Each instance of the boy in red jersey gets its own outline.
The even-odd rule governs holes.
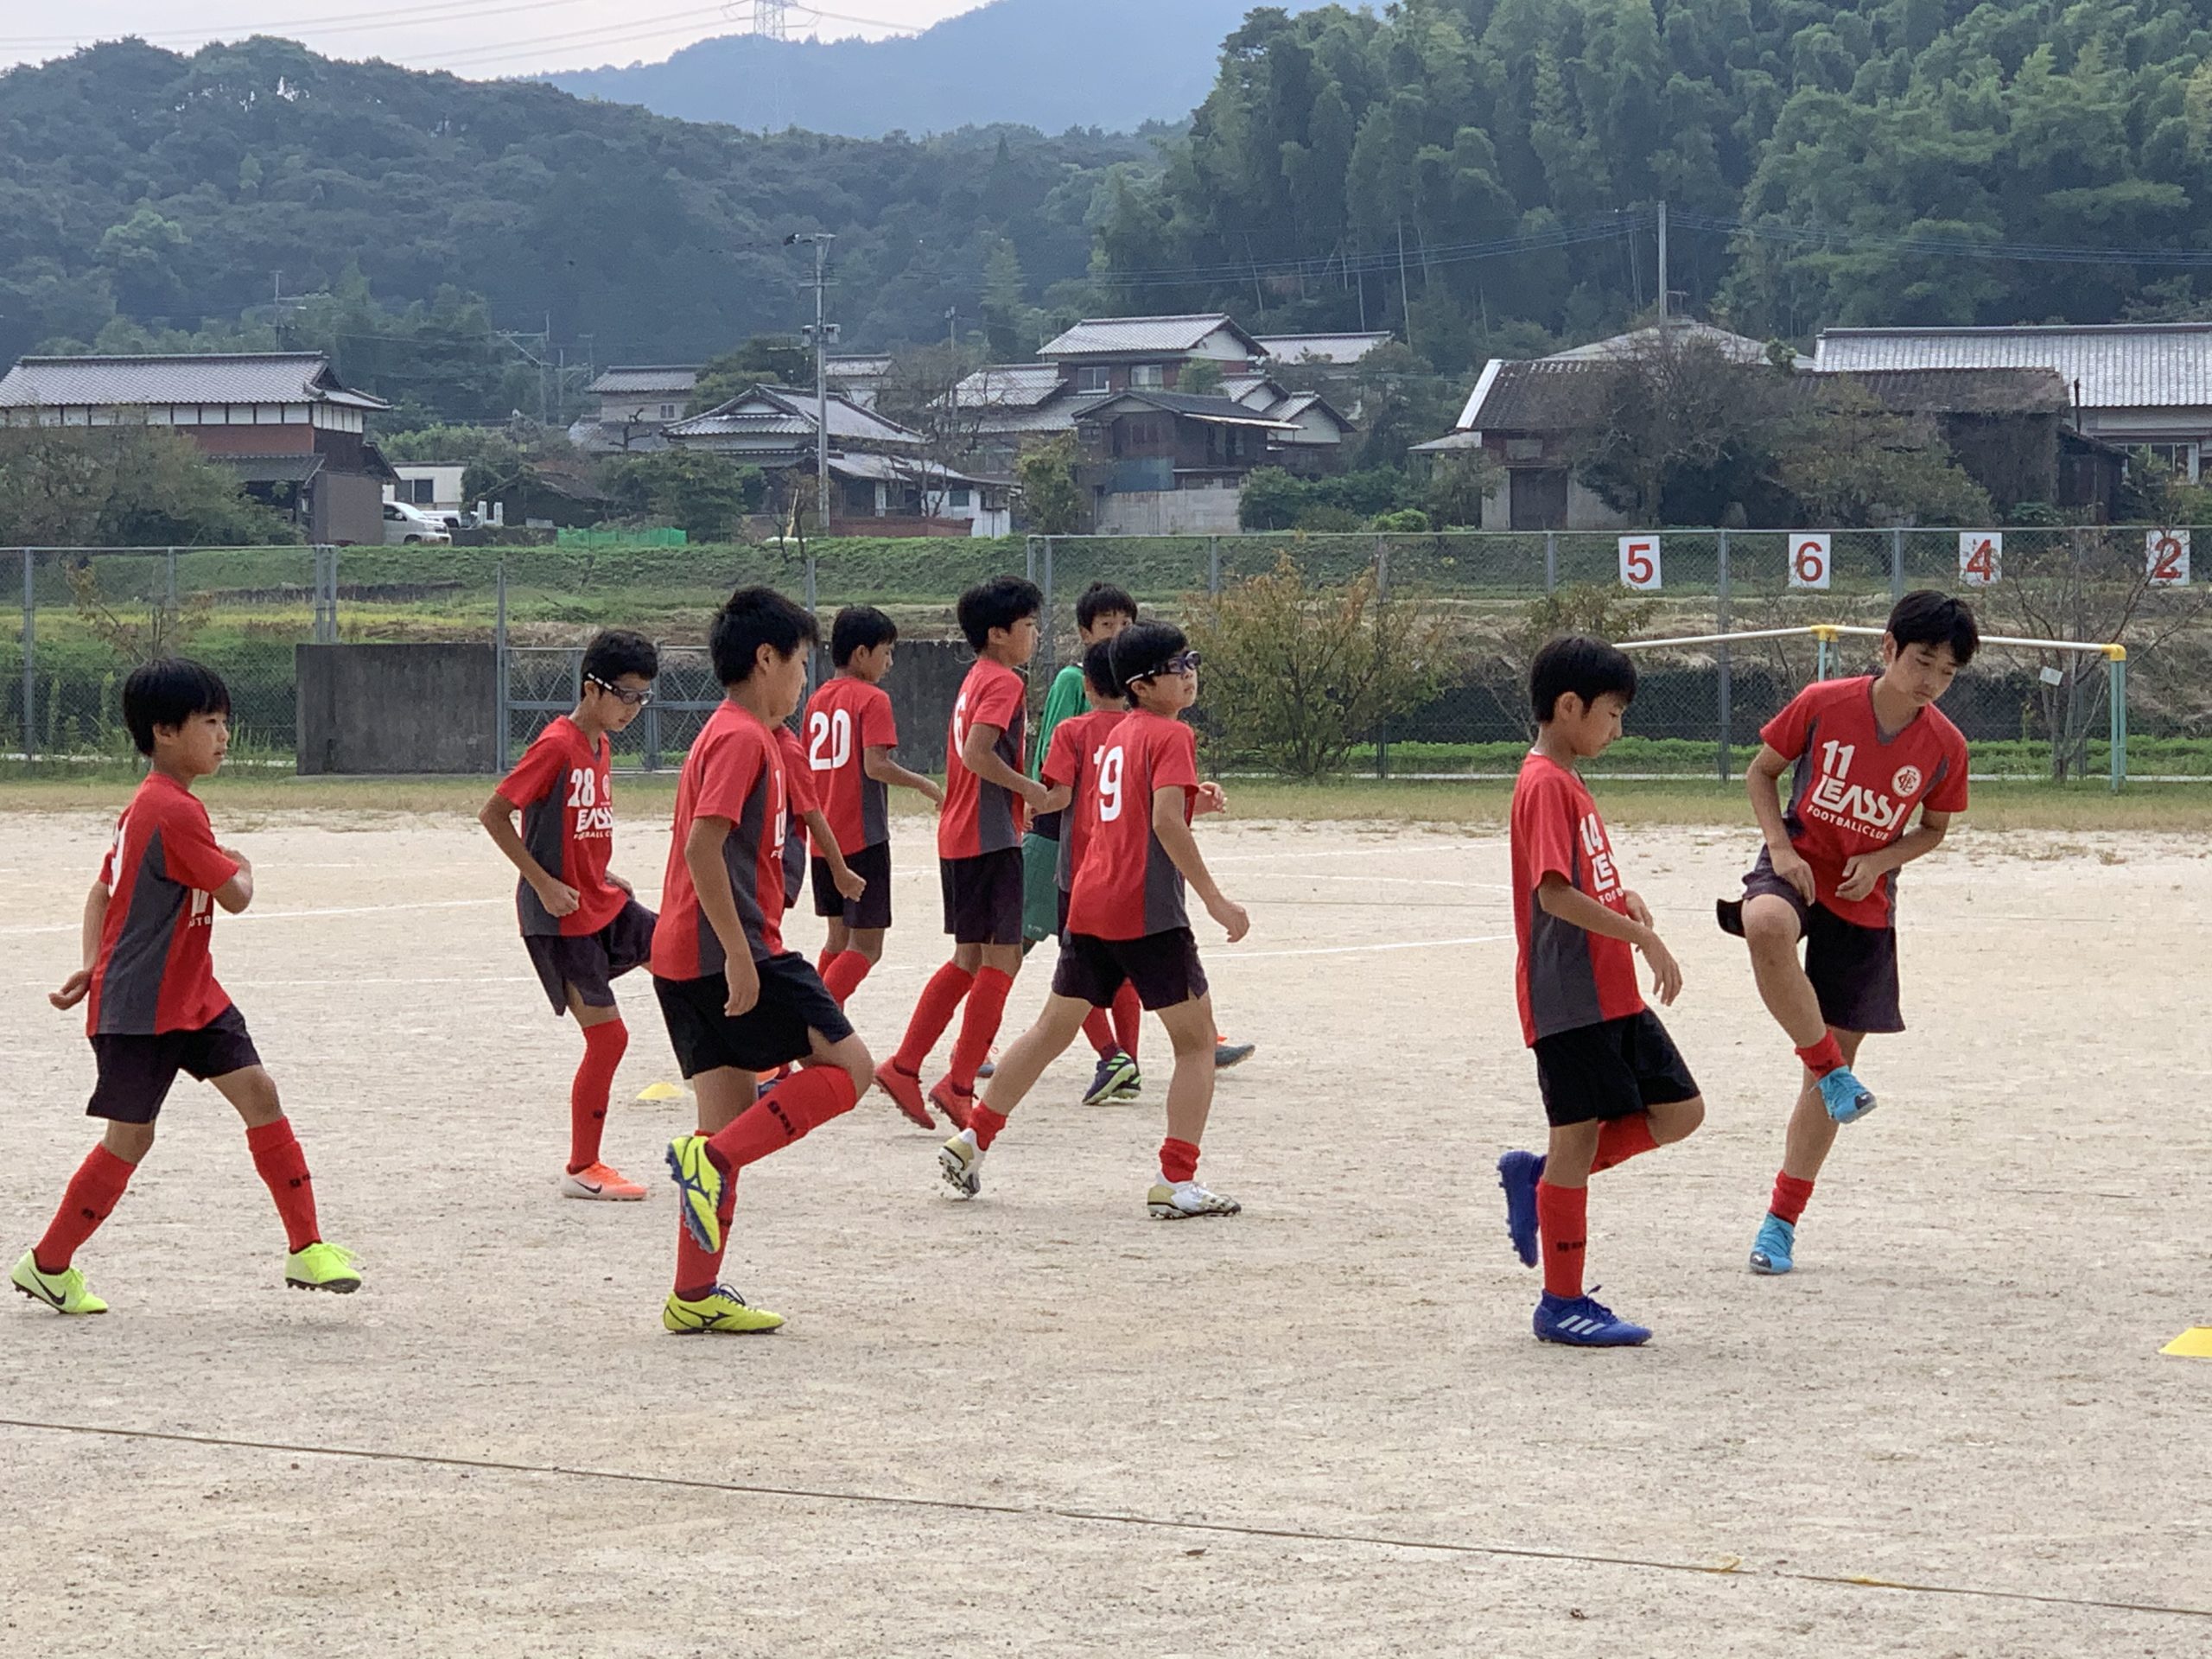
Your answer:
[[[772,588],[740,589],[715,616],[709,651],[726,695],[695,741],[679,775],[671,845],[651,962],[655,986],[682,1074],[694,1084],[699,1132],[672,1141],[666,1158],[682,1201],[675,1287],[664,1306],[664,1327],[679,1334],[770,1331],[783,1324],[782,1316],[755,1308],[718,1279],[740,1171],[851,1109],[870,1075],[870,1057],[810,963],[782,941],[789,786],[776,729],[795,711],[805,687],[806,649],[819,638],[813,617]],[[757,1075],[802,1059],[809,1063],[763,1095],[756,1093]]]
[[[571,1084],[570,1153],[558,1190],[564,1198],[639,1202],[645,1189],[601,1160],[601,1141],[613,1080],[629,1039],[611,982],[648,961],[655,922],[654,913],[636,900],[631,883],[608,870],[614,828],[610,738],[629,727],[649,698],[658,671],[658,649],[638,633],[610,629],[595,636],[584,650],[578,702],[572,712],[550,721],[477,815],[493,842],[518,870],[517,907],[524,944],[556,1016],[570,1014],[582,1031],[584,1052]]]
[[[897,630],[890,617],[876,607],[855,605],[839,611],[831,627],[831,657],[836,673],[810,697],[803,718],[805,753],[822,801],[829,834],[816,840],[813,863],[815,913],[827,918],[827,938],[817,967],[826,987],[842,1007],[879,960],[892,918],[888,785],[912,789],[941,806],[944,792],[933,780],[903,767],[893,758],[898,739],[893,706],[880,683],[893,664]],[[827,859],[836,855],[867,883],[858,897],[847,897]]]
[[[1020,670],[1034,655],[1043,595],[1033,582],[1002,575],[967,590],[957,603],[958,623],[977,659],[961,688],[949,726],[944,796],[938,836],[946,931],[955,938],[955,955],[926,983],[899,1049],[878,1069],[875,1079],[911,1120],[931,1122],[919,1082],[919,1069],[964,997],[967,1007],[945,1076],[929,1091],[928,1100],[960,1125],[973,1103],[976,1076],[995,1036],[1022,954],[1022,842],[1026,809],[1044,805],[1048,791],[1024,772],[1027,686]]]
[[[1048,815],[1057,820],[1050,840],[1057,853],[1055,934],[1065,937],[1072,883],[1087,847],[1088,826],[1080,808],[1094,779],[1095,760],[1107,734],[1128,714],[1128,705],[1116,690],[1111,664],[1110,634],[1089,646],[1080,668],[1090,709],[1084,713],[1065,716],[1056,724],[1038,774],[1065,807],[1038,815],[1041,824]],[[1083,1032],[1100,1057],[1091,1084],[1083,1098],[1085,1104],[1135,1099],[1141,1084],[1136,1057],[1141,1009],[1134,983],[1124,982],[1109,1009],[1092,1008],[1085,1017]]]
[[[786,834],[783,849],[784,901],[786,912],[796,906],[805,888],[808,868],[808,845],[810,835],[818,842],[831,845],[827,864],[833,888],[855,902],[864,895],[867,881],[850,868],[835,848],[801,737],[792,725],[779,724],[776,733],[789,791]]]
[[[1546,1154],[1510,1151],[1498,1162],[1513,1245],[1525,1265],[1535,1266],[1541,1235],[1544,1287],[1533,1321],[1539,1339],[1580,1346],[1627,1346],[1648,1341],[1650,1331],[1619,1318],[1584,1292],[1587,1178],[1644,1152],[1686,1138],[1703,1120],[1700,1091],[1663,1026],[1639,995],[1631,950],[1643,952],[1660,1001],[1670,1005],[1681,988],[1681,970],[1655,931],[1649,906],[1623,884],[1603,822],[1574,763],[1600,755],[1618,737],[1637,679],[1626,654],[1597,639],[1572,637],[1551,640],[1532,663],[1530,695],[1540,736],[1520,771],[1511,810],[1510,847],[1517,952],[1516,993],[1524,1039],[1534,1052],[1550,1133]]]
[[[1968,804],[1967,750],[1961,733],[1934,705],[1979,646],[1978,627],[1966,602],[1929,589],[1905,594],[1892,610],[1881,645],[1884,672],[1810,685],[1761,730],[1762,748],[1748,770],[1748,791],[1765,842],[1738,901],[1719,902],[1720,925],[1746,938],[1761,998],[1787,1034],[1804,1070],[1770,1202],[1750,1254],[1751,1270],[1764,1276],[1787,1274],[1794,1266],[1795,1230],[1840,1125],[1863,1118],[1877,1103],[1851,1070],[1865,1033],[1903,1031],[1894,918],[1897,869],[1942,845],[1952,817]],[[1777,780],[1795,766],[1789,806],[1782,807]]]
[[[221,678],[197,662],[168,658],[136,668],[122,690],[124,721],[150,768],[124,813],[83,912],[82,965],[48,1001],[64,1011],[84,1002],[99,1077],[86,1114],[108,1121],[105,1136],[76,1172],[44,1236],[15,1264],[10,1280],[21,1292],[67,1316],[104,1313],[108,1305],[89,1292],[73,1256],[111,1211],[154,1142],[156,1120],[179,1071],[212,1084],[241,1116],[252,1161],[273,1197],[287,1236],[286,1282],[295,1287],[352,1293],[362,1281],[350,1253],[321,1240],[307,1163],[241,1015],[212,974],[213,911],[243,912],[253,898],[252,867],[242,855],[219,846],[191,784],[218,771],[227,752],[230,699]]]
[[[1119,634],[1110,647],[1111,674],[1129,709],[1101,740],[1095,778],[1078,804],[1084,837],[1051,994],[1038,1021],[1005,1052],[968,1123],[939,1150],[940,1175],[950,1196],[965,1201],[979,1195],[981,1162],[1012,1112],[1052,1060],[1070,1046],[1090,1009],[1109,1007],[1123,982],[1135,982],[1144,1007],[1160,1015],[1177,1055],[1166,1100],[1166,1136],[1160,1150],[1160,1177],[1147,1194],[1147,1211],[1160,1219],[1238,1214],[1237,1201],[1202,1186],[1195,1177],[1214,1086],[1216,1031],[1208,987],[1184,905],[1186,880],[1234,944],[1249,930],[1247,912],[1221,894],[1188,827],[1196,813],[1219,809],[1220,793],[1198,781],[1193,734],[1177,716],[1197,699],[1198,659],[1179,629],[1162,623],[1141,623]]]

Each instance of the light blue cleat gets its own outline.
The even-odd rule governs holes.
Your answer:
[[[1874,1096],[1863,1085],[1848,1067],[1840,1067],[1818,1079],[1817,1085],[1830,1118],[1839,1124],[1853,1123],[1872,1112],[1878,1103]]]
[[[1764,1219],[1750,1254],[1749,1265],[1753,1274],[1777,1276],[1789,1273],[1794,1266],[1795,1225],[1770,1213]]]

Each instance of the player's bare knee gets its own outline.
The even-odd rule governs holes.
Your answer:
[[[257,1127],[276,1122],[284,1115],[280,1096],[273,1077],[262,1067],[253,1066],[213,1080],[249,1127]]]
[[[103,1147],[112,1155],[133,1165],[141,1161],[150,1152],[156,1139],[155,1123],[139,1124],[110,1121],[103,1135]]]
[[[1668,1103],[1650,1108],[1649,1112],[1654,1140],[1662,1144],[1669,1144],[1687,1138],[1701,1126],[1707,1112],[1701,1096],[1682,1101]]]
[[[809,1032],[817,1060],[843,1071],[853,1081],[857,1094],[865,1094],[874,1083],[874,1064],[864,1043],[855,1032],[835,1043],[827,1042],[820,1033]]]
[[[1742,913],[1745,938],[1754,955],[1767,956],[1787,954],[1794,958],[1801,931],[1796,913],[1785,900],[1763,894],[1746,902]]]

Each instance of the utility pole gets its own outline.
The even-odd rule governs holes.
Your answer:
[[[831,333],[825,319],[827,279],[826,264],[830,245],[836,239],[833,232],[793,233],[785,238],[785,245],[810,242],[815,252],[815,276],[812,284],[816,304],[816,320],[811,330],[816,350],[817,423],[817,461],[819,520],[821,533],[829,534],[831,519],[831,499],[830,487],[826,355]]]
[[[1414,340],[1409,289],[1408,283],[1402,218],[1397,221],[1397,252],[1406,336],[1409,351],[1414,348]]]
[[[949,307],[944,314],[948,323],[948,334],[949,345],[956,355],[958,350],[957,313],[957,306]]]
[[[1668,203],[1663,198],[1657,203],[1656,220],[1658,284],[1662,333],[1669,325],[1671,314],[1671,301],[1669,285]]]

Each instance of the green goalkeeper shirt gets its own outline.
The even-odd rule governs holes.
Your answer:
[[[1041,781],[1041,771],[1054,729],[1064,721],[1088,710],[1089,703],[1082,667],[1071,664],[1061,668],[1048,690],[1044,709],[1034,736],[1029,766],[1030,776]]]

